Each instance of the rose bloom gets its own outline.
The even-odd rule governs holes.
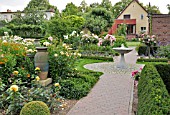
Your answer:
[[[59,54],[54,54],[54,57],[57,57],[58,55]]]
[[[36,66],[35,71],[40,71],[40,69],[41,68],[37,67]]]
[[[55,83],[54,86],[59,87],[61,85],[59,83]]]
[[[12,85],[10,88],[11,91],[17,92],[18,90],[18,86],[16,85]]]
[[[14,71],[13,74],[14,75],[18,75],[19,72],[18,71]]]
[[[36,78],[36,81],[38,81],[40,80],[39,76],[36,76],[35,80]]]
[[[30,74],[27,74],[27,77],[30,78]]]

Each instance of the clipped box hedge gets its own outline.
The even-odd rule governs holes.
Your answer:
[[[139,79],[138,90],[138,115],[170,115],[170,97],[162,79],[159,74],[156,68],[152,65],[146,65],[142,71],[140,81]]]
[[[164,58],[160,58],[150,59],[139,58],[141,59],[137,59],[137,62],[168,62],[168,59]]]
[[[158,72],[163,80],[165,85],[166,85],[166,88],[168,91],[170,95],[170,64],[156,64],[155,66]]]

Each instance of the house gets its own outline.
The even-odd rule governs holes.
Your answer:
[[[9,22],[10,21],[15,17],[15,14],[19,13],[17,12],[13,12],[10,10],[8,8],[6,12],[0,12],[0,20],[5,20]],[[45,15],[47,20],[51,19],[51,17],[53,17],[55,13],[54,10],[50,9],[51,10],[45,11]],[[21,16],[24,16],[26,14],[23,12],[21,12]]]
[[[110,29],[108,33],[110,34],[114,34],[121,23],[122,24],[126,24],[127,26],[127,38],[130,39],[136,37],[136,35],[138,35],[142,32],[148,33],[148,16],[147,18],[148,13],[147,12],[139,2],[138,0],[132,0],[132,2],[130,2],[127,6],[118,16],[115,20],[113,25],[111,29]]]

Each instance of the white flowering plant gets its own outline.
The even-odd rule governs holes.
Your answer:
[[[143,37],[139,39],[141,42],[148,46],[156,46],[157,44],[157,39],[155,35],[151,35],[144,34],[140,35]]]

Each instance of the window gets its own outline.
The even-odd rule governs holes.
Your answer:
[[[124,19],[130,19],[130,15],[124,15]]]
[[[4,19],[7,19],[7,15],[4,15]]]
[[[144,32],[146,31],[146,27],[141,27],[141,31]]]
[[[12,14],[11,16],[11,20],[13,18]]]
[[[131,25],[127,25],[127,34],[135,34],[136,32],[136,25],[129,24]]]
[[[142,13],[141,15],[141,19],[142,21],[144,17]]]

